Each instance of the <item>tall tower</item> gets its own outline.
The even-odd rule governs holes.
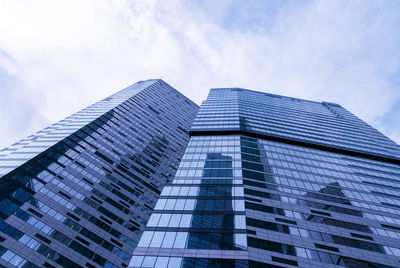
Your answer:
[[[173,178],[189,139],[188,131],[199,107],[160,79],[139,82],[27,138],[0,152],[0,267],[127,267],[140,236],[163,187]]]
[[[207,99],[202,105],[191,128],[189,143],[172,184],[164,188],[128,267],[400,267],[400,147],[389,139],[339,105],[326,102],[321,103],[236,88],[211,89]]]

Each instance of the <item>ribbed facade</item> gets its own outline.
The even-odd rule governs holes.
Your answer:
[[[337,104],[304,100],[235,88],[212,89],[207,99],[202,105],[191,128],[189,143],[172,184],[164,188],[129,265],[131,267],[392,267],[400,267],[400,147],[382,134]]]
[[[127,267],[144,227],[164,185],[170,182],[176,171],[189,139],[188,131],[199,107],[161,80],[147,80],[135,84],[27,138],[0,152],[0,267]]]

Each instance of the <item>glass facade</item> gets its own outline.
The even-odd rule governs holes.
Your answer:
[[[175,174],[189,139],[189,129],[199,107],[161,80],[148,80],[139,82],[27,138],[0,152],[0,267],[127,267],[136,246],[164,185],[170,182]]]
[[[263,267],[400,267],[400,147],[392,141],[337,104],[303,100],[236,88],[212,89],[200,108],[162,80],[149,80],[139,82],[5,149],[0,152],[0,267]]]
[[[400,147],[392,141],[337,104],[323,102],[319,103],[236,88],[212,89],[206,101],[202,105],[191,128],[189,142],[173,181],[163,189],[130,262],[130,267],[400,267]]]
[[[396,159],[400,159],[400,149],[398,145],[358,118],[337,104],[325,102],[321,103],[276,95],[235,88],[229,89],[211,89],[208,99],[203,103],[192,127],[192,133],[207,131],[239,131],[257,133],[264,137],[279,139],[286,142],[291,141],[301,142],[322,147],[334,148],[343,150]]]

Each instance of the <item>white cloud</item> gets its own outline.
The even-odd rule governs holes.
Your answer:
[[[400,96],[393,78],[399,71],[400,34],[397,29],[400,16],[400,8],[391,2],[339,1],[305,1],[301,3],[276,5],[276,1],[254,1],[245,8],[237,2],[225,1],[217,5],[212,1],[187,4],[183,1],[107,1],[103,0],[71,1],[0,1],[0,49],[6,52],[13,63],[9,64],[0,56],[0,66],[4,71],[4,78],[18,81],[19,95],[24,95],[24,104],[19,103],[11,85],[1,84],[1,98],[11,104],[0,107],[0,123],[3,127],[0,136],[0,147],[5,147],[16,140],[67,116],[102,98],[136,81],[151,78],[161,78],[198,103],[205,98],[210,87],[222,87],[235,86],[310,99],[331,101],[339,103],[362,118],[390,134],[399,141],[400,130],[384,123],[384,118],[394,105],[400,105]],[[16,122],[26,122],[18,126],[19,136],[16,127],[11,126]]]

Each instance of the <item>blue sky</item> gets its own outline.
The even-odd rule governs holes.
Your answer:
[[[5,147],[139,80],[161,78],[198,103],[205,99],[211,87],[240,87],[319,101],[337,102],[400,144],[400,39],[400,1],[306,1],[281,1],[277,0],[247,1],[180,1],[176,0],[162,1],[143,0],[139,1],[114,0],[26,1],[0,0],[0,148]]]

